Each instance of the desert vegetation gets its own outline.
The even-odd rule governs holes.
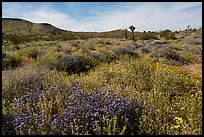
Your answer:
[[[2,134],[7,135],[202,135],[202,28],[199,29],[178,31],[177,33],[167,30],[159,32],[142,32],[118,31],[109,35],[93,33],[84,33],[80,35],[76,34],[68,36],[53,30],[54,36],[36,35],[24,37],[21,33],[9,36],[7,31],[3,34],[2,55]],[[22,35],[21,39],[16,35]],[[136,41],[132,41],[133,37]]]

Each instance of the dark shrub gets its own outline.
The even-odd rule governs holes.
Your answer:
[[[172,32],[169,30],[164,30],[166,31],[161,31],[160,34],[160,36],[166,39],[166,40],[173,39],[177,39],[174,32]]]
[[[2,68],[3,70],[9,68],[14,68],[19,66],[20,64],[21,66],[22,60],[14,56],[11,55],[7,55],[3,58],[2,63]]]
[[[161,48],[165,48],[167,46],[164,44],[158,44],[154,45],[154,48],[157,49]]]
[[[162,58],[169,59],[170,60],[179,61],[180,55],[179,53],[169,48],[161,48],[159,49],[150,55],[151,57],[155,59]]]
[[[58,63],[56,65],[57,70],[63,71],[67,71],[65,72],[76,74],[76,73],[85,72],[89,70],[95,66],[96,65],[96,61],[92,58],[88,56],[83,55],[75,56],[67,54],[68,55],[66,55],[62,57],[58,58]]]
[[[3,37],[5,38],[3,39],[8,40],[15,44],[18,44],[26,42],[30,42],[32,39],[27,35],[8,35]]]
[[[116,59],[117,59],[117,57],[114,53],[110,52],[106,52],[101,55],[94,58],[96,58],[96,59],[102,62],[109,63],[110,63]]]
[[[199,58],[191,53],[184,51],[186,52],[183,52],[181,53],[179,58],[179,62],[183,64],[188,64],[192,63],[196,61],[196,59],[197,59]]]
[[[139,35],[138,39],[143,40],[157,39],[158,39],[157,35],[154,33],[151,32],[147,33],[143,33],[139,34]]]
[[[118,56],[127,54],[125,55],[128,55],[134,57],[138,57],[138,54],[130,49],[128,48],[126,48],[122,47],[124,48],[120,48],[114,53]]]
[[[22,50],[22,54],[29,58],[37,59],[38,55],[40,55],[40,51],[35,47],[28,47],[30,48],[26,48]]]
[[[179,53],[172,50],[170,50],[165,53],[167,54],[163,54],[166,59],[169,59],[177,61],[179,60],[180,54]]]
[[[20,47],[17,45],[14,46],[16,50],[20,50]]]
[[[2,53],[2,59],[4,59],[5,58],[7,54],[6,53]]]
[[[2,135],[16,135],[15,130],[15,128],[12,122],[14,119],[11,115],[7,114],[2,114]]]
[[[162,48],[166,48],[172,50],[181,50],[181,49],[171,45],[161,44],[157,44],[153,47],[156,49]]]
[[[141,47],[139,48],[143,53],[147,53],[146,54],[150,52],[151,51],[147,48],[145,47]]]
[[[12,36],[10,37],[10,41],[14,43],[15,44],[20,44],[22,41],[21,37],[20,37],[16,35],[17,36]]]
[[[28,52],[27,53],[28,57],[30,58],[37,59],[38,55],[39,55],[39,51],[37,49],[33,49]]]

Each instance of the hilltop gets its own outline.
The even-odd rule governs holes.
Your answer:
[[[21,34],[34,35],[38,34],[43,35],[52,34],[55,30],[56,32],[57,33],[63,33],[67,32],[67,31],[60,29],[50,24],[46,23],[34,23],[23,19],[13,18],[2,18],[2,31],[3,33],[12,34]]]

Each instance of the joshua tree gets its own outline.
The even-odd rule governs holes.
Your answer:
[[[133,38],[134,41],[134,33],[133,33],[135,29],[136,28],[132,25],[129,27],[132,32]]]
[[[188,31],[190,29],[190,25],[188,25],[187,27]]]

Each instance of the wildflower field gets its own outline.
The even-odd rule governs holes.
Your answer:
[[[4,41],[2,45],[2,134],[7,135],[111,135],[202,135],[202,29],[195,30],[190,30],[178,31],[173,39],[166,39],[158,35],[157,39],[148,38],[145,34],[134,41],[130,39],[120,38],[94,38],[71,40],[36,40],[15,44],[10,41]]]

